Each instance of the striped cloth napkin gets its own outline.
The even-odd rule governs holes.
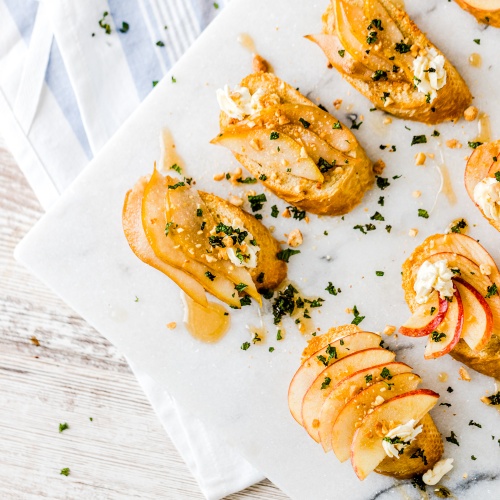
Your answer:
[[[47,210],[120,126],[229,0],[49,0],[0,0],[0,132],[43,207]],[[163,425],[193,474],[207,499],[219,499],[261,480],[263,476],[241,457],[206,430],[202,423],[182,410],[168,394],[144,373],[134,366],[134,359],[128,359],[131,366]]]

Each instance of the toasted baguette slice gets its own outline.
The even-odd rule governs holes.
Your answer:
[[[428,238],[416,248],[410,257],[404,262],[402,270],[402,285],[405,295],[405,299],[412,313],[418,306],[415,297],[414,285],[418,270],[423,262],[435,255],[441,253],[446,253],[464,256],[471,261],[478,267],[488,273],[487,278],[493,284],[500,285],[500,273],[493,259],[483,247],[475,240],[463,234],[450,233],[445,235],[435,235]],[[498,310],[498,302],[500,298],[496,293],[489,297],[485,297],[485,301],[489,304],[493,317],[493,331],[489,340],[483,349],[477,352],[472,350],[462,338],[450,353],[451,356],[475,370],[486,375],[496,378],[500,378],[500,320]],[[482,295],[488,295],[484,290]],[[468,276],[461,276],[465,280]],[[465,323],[468,318],[464,318]]]
[[[366,190],[373,186],[374,176],[371,162],[351,131],[331,115],[318,107],[289,85],[270,73],[258,72],[245,77],[239,85],[248,88],[252,95],[259,90],[265,92],[260,101],[265,109],[243,120],[231,118],[221,111],[220,120],[221,134],[211,142],[230,147],[238,161],[278,197],[303,210],[320,215],[342,215],[353,209],[361,200]],[[298,146],[295,153],[289,146],[289,138]],[[279,140],[269,140],[271,132],[277,132]],[[245,137],[255,137],[254,141],[244,143]],[[259,137],[255,131],[265,134],[265,140]],[[306,161],[302,173],[299,166]],[[279,139],[288,140],[280,146]],[[327,168],[322,160],[328,160]]]
[[[456,2],[461,8],[470,13],[476,18],[479,23],[481,23],[496,27],[500,27],[500,0],[456,0]]]
[[[495,178],[495,174],[500,171],[500,140],[488,143],[479,146],[474,150],[469,159],[466,166],[464,179],[467,191],[471,199],[476,205],[484,216],[493,227],[500,231],[500,221],[494,219],[487,216],[481,208],[475,201],[474,196],[474,189],[479,182],[486,178]]]
[[[310,35],[306,37],[319,45],[325,53],[331,65],[337,69],[346,80],[371,101],[377,108],[401,118],[432,124],[450,120],[458,120],[472,101],[472,96],[466,84],[458,72],[445,57],[446,84],[438,90],[436,97],[432,99],[430,95],[419,91],[414,84],[413,63],[417,56],[423,55],[431,48],[435,49],[439,55],[443,55],[426,37],[403,10],[394,5],[390,0],[332,0],[323,16],[323,33],[319,35]],[[346,9],[352,19],[342,17],[340,25],[337,21],[341,17],[336,15],[339,9]],[[373,17],[379,17],[382,22],[382,31],[371,25]],[[368,46],[364,41],[374,32],[377,38]],[[395,50],[396,44],[404,41],[406,48]]]

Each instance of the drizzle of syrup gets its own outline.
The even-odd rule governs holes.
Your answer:
[[[469,64],[474,67],[478,68],[481,67],[482,63],[482,58],[480,54],[476,53],[472,53],[469,57]]]
[[[223,306],[214,302],[209,302],[207,307],[202,306],[193,300],[188,295],[183,294],[183,300],[185,307],[185,314],[184,321],[188,330],[195,339],[207,343],[214,343],[220,340],[227,332],[230,324],[230,318],[229,314]]]
[[[481,112],[478,118],[478,135],[475,141],[484,143],[491,142],[491,132],[490,119],[488,114]]]
[[[160,150],[161,152],[159,166],[159,171],[166,172],[174,165],[182,166],[183,162],[176,150],[176,146],[172,135],[169,129],[165,128],[161,131],[160,140]]]
[[[251,36],[246,33],[241,33],[237,38],[238,43],[243,47],[249,51],[250,53],[255,54],[257,53],[256,48],[254,41]]]

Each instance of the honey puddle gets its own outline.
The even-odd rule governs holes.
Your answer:
[[[475,141],[484,143],[491,142],[491,129],[489,115],[481,111],[478,118],[478,135],[475,140]]]
[[[184,321],[188,330],[194,338],[206,343],[214,343],[218,341],[225,335],[229,328],[230,322],[230,315],[222,305],[212,302],[208,302],[208,307],[203,307],[184,293],[182,297],[185,309]]]
[[[159,170],[163,172],[167,172],[173,165],[177,165],[181,168],[183,163],[179,155],[178,155],[173,137],[169,129],[165,128],[161,131],[160,140],[160,155]]]
[[[482,64],[482,57],[477,53],[472,53],[469,57],[469,63],[471,66],[479,68]]]
[[[457,198],[452,185],[450,175],[448,169],[446,165],[442,164],[442,165],[437,166],[438,171],[441,177],[441,185],[438,194],[443,193],[447,197],[450,204],[453,205],[457,202]]]
[[[251,36],[245,33],[241,33],[243,34],[238,35],[237,40],[239,44],[250,52],[250,53],[255,54],[257,53],[256,49],[255,44]]]

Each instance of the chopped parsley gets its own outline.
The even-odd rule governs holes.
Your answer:
[[[431,340],[434,342],[441,342],[445,337],[446,339],[446,334],[441,332],[433,331],[431,335]]]
[[[299,220],[299,221],[304,219],[306,216],[306,211],[302,211],[297,209],[297,208],[292,206],[288,206],[287,209],[292,213],[293,219]]]
[[[378,202],[378,203],[380,206],[384,206],[384,197],[382,196],[380,196]]]
[[[185,182],[179,182],[173,185],[168,185],[168,189],[170,190],[174,190],[180,187],[184,187],[185,186]]]
[[[61,468],[60,475],[69,476],[70,472],[70,468],[63,468],[62,470]]]
[[[152,81],[152,87],[154,88],[158,83],[158,81]]]
[[[323,390],[327,388],[330,384],[331,382],[331,378],[326,376],[321,386],[321,390]]]
[[[390,225],[386,225],[386,226],[385,228],[388,233],[390,233],[392,229],[392,226]]]
[[[376,70],[372,75],[371,77],[373,81],[386,80],[387,80],[387,72],[382,70]]]
[[[461,233],[461,230],[466,228],[467,226],[466,220],[462,219],[455,224],[455,225],[450,228],[450,231],[453,233]]]
[[[69,425],[67,423],[63,423],[61,424],[60,422],[59,427],[59,433],[62,433],[64,430],[69,429]]]
[[[263,207],[263,203],[267,201],[265,194],[259,194],[261,195],[248,196],[248,200],[251,206],[252,212],[260,211]]]
[[[378,31],[383,31],[384,29],[382,26],[382,21],[379,19],[373,19],[367,28],[367,30],[376,29],[380,30]]]
[[[473,455],[471,455],[471,459],[475,461],[476,460],[478,459]]]
[[[343,58],[345,54],[345,50],[343,48],[342,50],[338,50],[338,54]]]
[[[308,129],[310,127],[310,123],[304,119],[303,118],[299,118],[300,123],[302,124],[304,128]]]
[[[351,323],[351,324],[358,325],[365,319],[365,316],[361,316],[355,304],[353,307],[353,311],[354,317]]]
[[[376,276],[377,276],[381,277],[384,276],[384,272],[382,271],[376,271]]]
[[[209,243],[213,248],[218,247],[225,248],[226,246],[223,242],[223,237],[221,236],[209,236]]]
[[[282,338],[281,330],[278,330],[277,333],[276,340],[278,341],[282,340],[283,336]]]
[[[282,250],[276,254],[277,259],[283,261],[287,263],[289,262],[289,258],[294,255],[302,253],[299,251],[301,250],[295,250],[288,248],[289,249]]]
[[[496,171],[498,172],[495,172],[495,178],[499,183],[500,181],[500,171]]]
[[[213,280],[217,277],[209,271],[207,271],[206,270],[205,275],[210,281],[215,281]]]
[[[284,290],[279,292],[272,305],[273,316],[275,325],[279,324],[285,315],[290,315],[294,312],[295,308],[295,294],[299,292],[290,284]],[[281,332],[282,331],[278,330],[277,340],[281,340]]]
[[[254,337],[252,339],[252,343],[255,344],[262,341],[262,339],[258,334],[256,331],[254,334]]]
[[[107,35],[111,34],[112,30],[110,24],[106,22],[106,18],[109,14],[106,10],[103,14],[102,18],[98,21],[99,26],[104,30]]]
[[[320,172],[325,173],[332,169],[336,166],[336,160],[334,159],[332,163],[330,163],[322,157],[320,157],[317,165],[320,171]]]
[[[165,236],[168,236],[169,234],[170,229],[173,224],[175,223],[172,222],[167,222],[165,228]]]
[[[471,419],[468,425],[471,426],[475,426],[479,428],[482,428],[482,425],[477,423],[472,420]]]
[[[342,129],[342,127],[340,121],[337,121],[333,126],[332,128],[335,129]]]
[[[270,140],[276,140],[280,138],[278,137],[280,137],[278,132],[274,131],[272,131],[270,135]]]
[[[498,295],[498,291],[496,283],[494,283],[490,286],[488,286],[487,291],[485,298],[490,298],[495,295]]]
[[[328,282],[328,286],[324,289],[329,292],[329,294],[336,296],[339,293],[341,293],[341,289],[340,288],[336,288],[332,283],[333,282]]]
[[[480,45],[480,41],[481,43],[480,39],[473,39],[473,40],[476,44]]]
[[[468,144],[469,147],[473,149],[475,149],[484,143],[478,141],[474,142],[469,141]]]
[[[431,307],[430,311],[430,315],[433,315],[436,310],[436,307]]]
[[[421,448],[418,448],[410,457],[411,459],[420,458],[421,458],[425,466],[426,465],[428,464],[428,462],[424,452]]]
[[[392,375],[390,373],[389,369],[386,367],[384,367],[381,372],[380,374],[383,379],[391,380],[392,379]]]
[[[453,388],[449,387],[447,389],[448,394],[449,393],[450,393],[454,392]]]
[[[122,27],[118,30],[122,33],[127,33],[129,30],[130,25],[126,22],[122,22]]]
[[[272,352],[276,349],[274,347],[269,347],[269,352]]]
[[[376,179],[377,187],[383,190],[390,186],[390,183],[387,178],[385,178],[377,176]]]
[[[458,446],[460,446],[455,434],[452,430],[451,432],[451,435],[448,437],[446,437],[446,441],[447,441]]]
[[[279,211],[276,205],[273,205],[271,208],[271,215],[273,218],[277,218],[279,214]]]
[[[235,286],[235,289],[239,292],[243,291],[246,287],[247,289],[247,285],[243,283],[240,283]]]
[[[259,180],[263,181],[267,180],[267,176],[265,174],[261,174],[259,177]]]
[[[327,362],[329,362],[333,359],[337,359],[338,358],[337,354],[336,347],[329,345],[328,346],[326,349],[326,354],[328,354],[328,358]]]
[[[422,144],[427,143],[427,139],[425,135],[416,135],[418,136],[413,136],[412,140],[411,145],[412,146],[416,144]]]
[[[395,49],[398,53],[402,54],[407,53],[411,50],[411,44],[408,44],[404,43],[401,41],[400,43],[396,43],[395,45]]]
[[[246,178],[240,178],[236,179],[236,182],[246,184],[253,184],[257,182],[256,178],[248,177]]]
[[[376,211],[373,216],[370,217],[370,220],[385,221],[385,218],[377,211]]]
[[[164,42],[160,40],[161,41],[157,41],[156,44],[156,45],[160,47],[164,47],[165,46]]]
[[[411,483],[414,488],[417,489],[417,488],[421,490],[422,491],[426,491],[426,484],[423,482],[421,474],[420,476],[415,476],[411,479]]]
[[[365,381],[367,384],[371,382],[372,382],[373,377],[371,373],[370,375],[365,375]]]
[[[452,405],[449,403],[440,403],[440,407],[441,406],[451,407]]]
[[[366,39],[366,42],[370,45],[376,42],[377,42],[378,36],[377,32],[373,31],[371,31]]]
[[[435,129],[431,135],[434,137],[436,137],[440,136],[440,132],[436,130]]]
[[[429,214],[428,214],[427,210],[423,209],[418,209],[418,216],[423,218],[427,219],[429,218]]]
[[[362,124],[363,122],[361,121],[358,123],[357,124],[355,119],[351,119],[351,127],[349,128],[353,129],[358,130]]]
[[[263,283],[265,274],[262,271],[257,277],[256,281],[258,282],[256,283]]]
[[[245,342],[241,345],[241,349],[244,350],[248,350],[250,348],[251,344],[249,342]]]
[[[323,355],[320,355],[316,356],[319,361],[325,366],[328,366],[328,363],[326,357]]]

